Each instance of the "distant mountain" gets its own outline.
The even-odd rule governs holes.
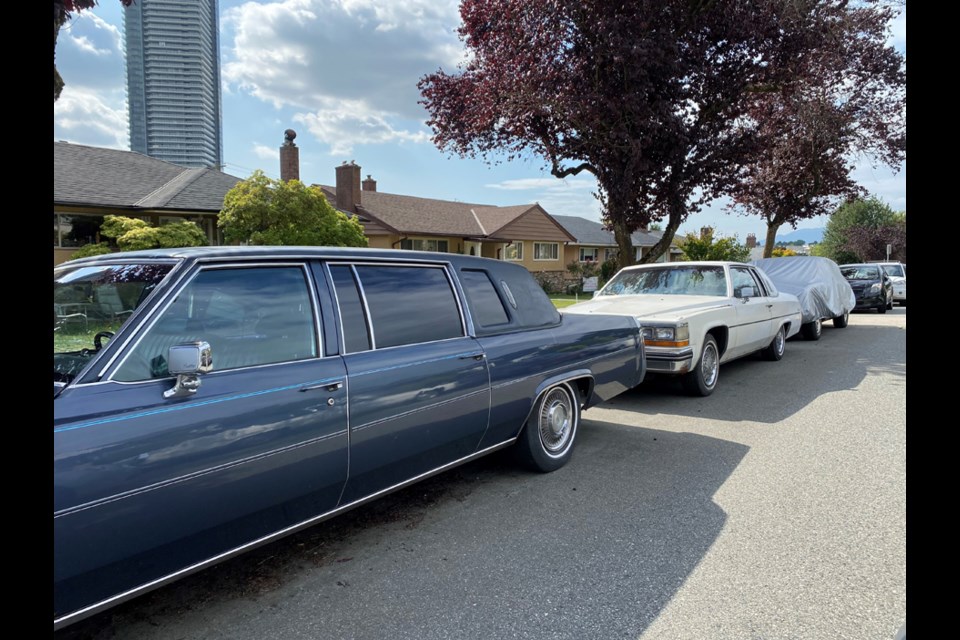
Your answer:
[[[809,229],[799,229],[791,231],[788,233],[778,233],[777,238],[777,242],[790,242],[798,240],[802,240],[806,243],[821,242],[825,228],[811,228]]]

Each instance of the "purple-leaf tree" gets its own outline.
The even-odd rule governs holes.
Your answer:
[[[809,22],[817,40],[806,54],[787,63],[792,72],[774,91],[759,93],[748,112],[757,128],[760,144],[755,148],[744,177],[732,194],[732,208],[763,217],[768,225],[763,255],[770,258],[779,228],[787,223],[795,228],[799,221],[831,213],[841,203],[867,194],[851,175],[860,157],[898,169],[905,156],[905,59],[887,43],[888,30],[895,10],[875,2],[819,2],[815,11],[797,18]]]
[[[518,0],[462,0],[460,34],[469,55],[456,74],[441,70],[420,79],[419,86],[437,147],[462,156],[512,159],[529,153],[542,158],[557,178],[588,172],[596,178],[604,219],[617,238],[621,266],[632,262],[631,232],[663,221],[663,237],[643,259],[654,260],[667,251],[680,224],[705,203],[731,191],[741,178],[744,161],[756,146],[756,126],[746,113],[757,95],[777,89],[790,71],[789,63],[818,43],[807,22],[794,16],[798,4],[808,13],[824,2],[780,0]]]

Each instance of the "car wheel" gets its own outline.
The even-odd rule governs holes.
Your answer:
[[[885,303],[884,303],[877,307],[877,312],[881,314],[882,314],[886,313],[887,307]]]
[[[892,310],[893,308],[893,300],[894,299],[890,298],[887,303],[886,309],[888,310]]]
[[[716,341],[712,335],[708,334],[705,339],[703,348],[698,361],[694,369],[688,373],[683,375],[681,379],[684,388],[689,395],[708,397],[715,389],[719,374],[719,352]]]
[[[819,318],[811,322],[801,325],[801,334],[803,335],[804,339],[814,341],[819,340],[822,334],[822,320]]]
[[[832,321],[835,328],[843,328],[847,327],[849,318],[849,310],[841,316],[834,317]]]
[[[783,356],[785,349],[785,327],[781,326],[769,345],[760,352],[764,359],[772,361],[779,361]],[[817,319],[816,324],[820,327],[821,321]],[[816,338],[806,338],[809,339],[819,339],[819,330]]]
[[[571,457],[580,419],[580,405],[579,394],[575,388],[568,383],[563,383],[554,386],[542,393],[518,441],[518,452],[523,462],[535,471],[546,472],[554,471],[565,465]]]

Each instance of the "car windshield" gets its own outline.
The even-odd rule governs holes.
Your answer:
[[[880,278],[879,269],[874,266],[846,266],[841,268],[841,272],[847,280],[876,280]]]
[[[598,295],[603,296],[632,295],[638,294],[726,296],[728,291],[723,266],[687,266],[685,267],[670,267],[637,269],[621,271],[609,282]]]
[[[174,266],[168,263],[128,264],[65,266],[54,270],[54,381],[69,382],[81,370],[97,351],[126,321],[147,296]]]
[[[899,277],[906,277],[901,265],[883,265],[883,269],[888,276]]]

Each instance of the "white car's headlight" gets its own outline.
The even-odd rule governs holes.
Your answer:
[[[644,326],[643,333],[645,344],[653,346],[662,346],[677,347],[689,345],[689,328],[687,324],[682,324],[673,326]]]

